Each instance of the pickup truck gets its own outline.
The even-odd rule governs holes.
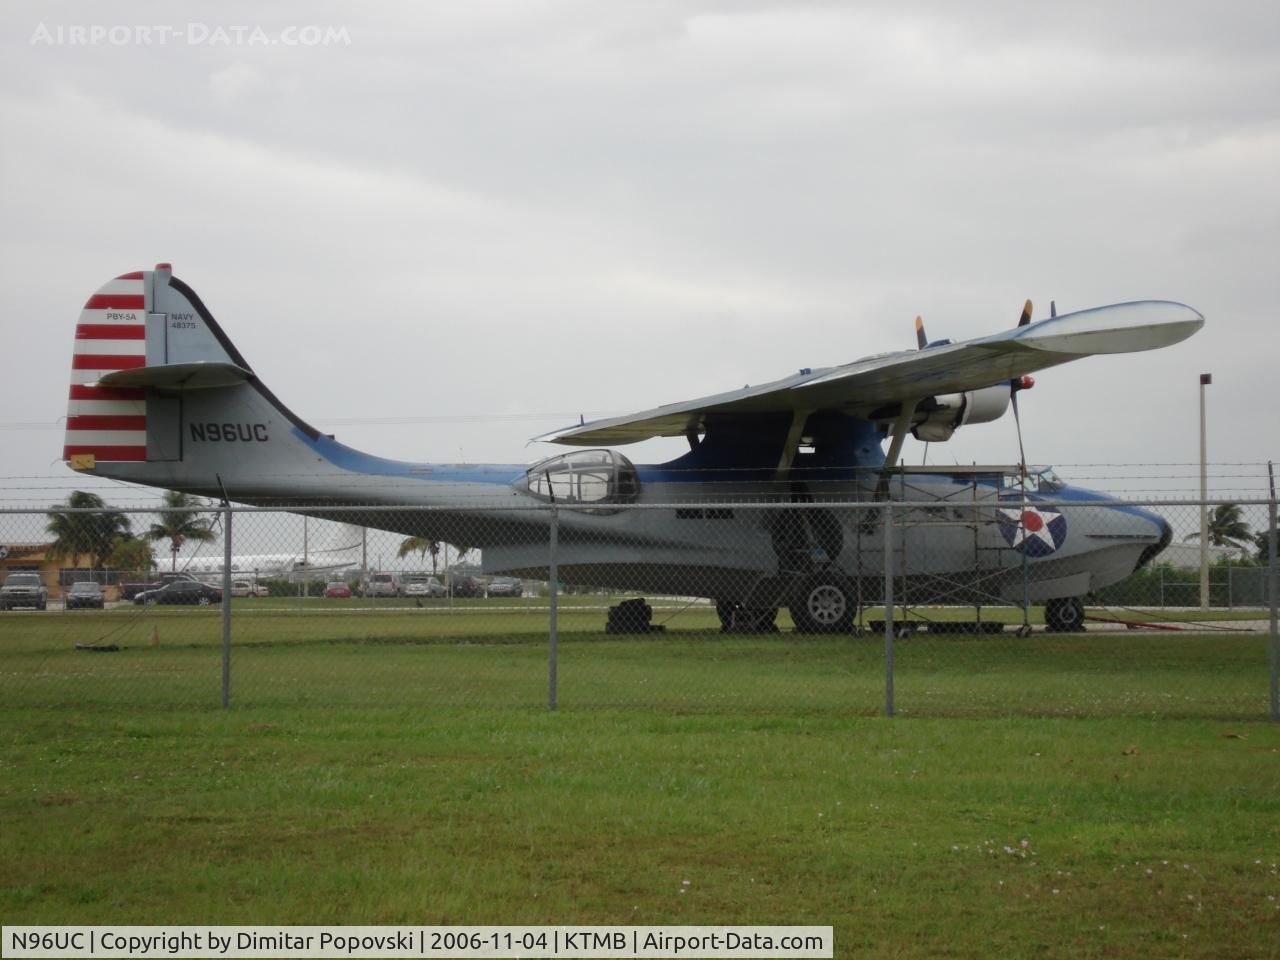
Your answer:
[[[231,587],[231,595],[233,598],[252,597],[268,597],[270,594],[269,588],[265,586],[252,581],[242,580],[233,580]]]

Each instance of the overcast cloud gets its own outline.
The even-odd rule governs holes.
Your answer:
[[[1258,3],[1111,3],[495,2],[411,4],[5,4],[0,10],[0,197],[3,359],[0,372],[1,497],[78,483],[59,460],[73,329],[80,305],[106,278],[166,261],[199,293],[261,377],[300,415],[360,449],[405,460],[526,462],[556,450],[524,441],[578,417],[636,410],[914,345],[913,316],[923,314],[931,338],[984,336],[1013,324],[1027,296],[1038,315],[1145,297],[1186,301],[1208,318],[1199,335],[1163,352],[1083,361],[1044,372],[1023,403],[1028,458],[1060,464],[1195,463],[1198,373],[1212,371],[1210,460],[1255,463],[1280,456],[1276,395],[1280,230],[1280,4]],[[1012,462],[1018,453],[1011,417],[930,448],[932,462]],[[70,43],[68,28],[158,26],[184,32],[202,26],[205,41]],[[276,40],[309,25],[340,34],[331,44],[217,42],[239,26]],[[658,460],[680,447],[666,442],[627,450],[635,460]]]

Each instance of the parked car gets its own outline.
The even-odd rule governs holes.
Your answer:
[[[165,573],[159,575],[154,581],[140,582],[126,582],[119,585],[119,595],[121,600],[134,600],[139,593],[157,590],[171,582],[184,581],[194,581],[193,577],[184,573]]]
[[[194,580],[185,581],[175,581],[155,590],[145,591],[136,595],[132,601],[136,604],[177,604],[208,605],[222,602],[222,590]]]
[[[6,610],[18,607],[33,607],[40,610],[45,610],[47,605],[48,591],[38,573],[22,572],[12,572],[0,588],[0,610]]]
[[[257,584],[256,582],[243,580],[236,580],[232,582],[231,593],[231,597],[267,597],[270,593],[269,589],[264,585]]]
[[[523,582],[517,579],[508,577],[494,577],[488,583],[486,591],[488,597],[521,597],[523,593]]]
[[[435,598],[447,596],[447,591],[437,578],[430,576],[409,576],[405,582],[403,591],[404,597],[424,597]]]
[[[88,608],[105,609],[105,600],[101,585],[92,581],[78,581],[71,585],[64,598],[64,607],[68,610],[79,608]]]
[[[362,585],[361,592],[365,597],[395,597],[401,595],[401,585],[397,575],[389,573],[375,573],[368,576]]]
[[[353,594],[348,584],[342,581],[333,581],[327,583],[323,595],[327,598],[350,598]]]
[[[478,580],[472,577],[463,575],[451,575],[449,589],[453,597],[484,597],[484,585]]]

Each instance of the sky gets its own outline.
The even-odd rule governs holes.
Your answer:
[[[585,417],[616,415],[912,346],[917,313],[933,339],[980,337],[1013,326],[1027,297],[1040,317],[1129,299],[1176,299],[1204,313],[1205,329],[1186,342],[1154,353],[1092,358],[1042,372],[1021,402],[1027,458],[1100,488],[1122,475],[1129,490],[1191,490],[1197,485],[1199,373],[1215,375],[1207,394],[1213,493],[1261,492],[1265,460],[1280,457],[1280,421],[1274,410],[1280,268],[1280,6],[1272,2],[880,3],[544,0],[342,4],[7,3],[0,7],[0,444],[0,500],[48,504],[86,483],[60,462],[70,351],[79,306],[105,279],[166,260],[196,290],[264,382],[299,415],[347,443],[379,455],[418,461],[526,463],[564,450],[527,439]],[[929,462],[1017,462],[1017,434],[1010,416],[929,447]],[[639,463],[680,453],[682,442],[660,440],[624,450]],[[107,498],[124,503],[146,495],[113,485]],[[903,458],[919,463],[924,447],[909,440]]]

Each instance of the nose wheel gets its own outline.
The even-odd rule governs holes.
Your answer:
[[[1084,628],[1085,612],[1082,600],[1077,597],[1051,599],[1045,603],[1044,615],[1046,626],[1054,632],[1081,632]]]

